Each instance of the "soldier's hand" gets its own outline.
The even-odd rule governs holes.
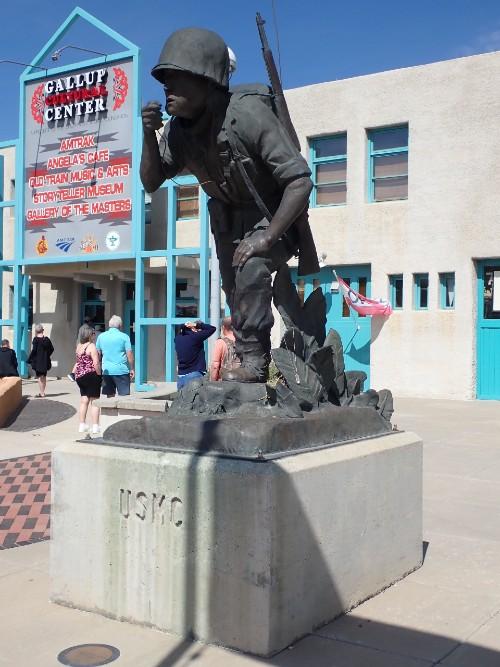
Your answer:
[[[234,254],[232,263],[233,267],[241,267],[253,256],[259,256],[266,255],[270,249],[272,245],[271,239],[268,233],[263,231],[258,231],[240,242]]]
[[[142,118],[143,128],[145,132],[154,132],[162,128],[163,125],[161,109],[161,104],[156,101],[149,101],[142,109]]]

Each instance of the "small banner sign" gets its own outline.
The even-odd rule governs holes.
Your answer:
[[[392,314],[392,308],[390,303],[386,300],[382,299],[374,300],[360,294],[349,286],[341,277],[337,275],[337,279],[345,301],[349,307],[359,314],[365,316],[388,316]]]

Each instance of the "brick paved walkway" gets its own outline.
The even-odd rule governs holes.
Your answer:
[[[48,539],[50,535],[50,504],[51,472],[51,453],[43,453],[0,461],[0,550],[28,544]]]

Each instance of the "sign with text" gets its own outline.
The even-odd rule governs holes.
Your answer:
[[[132,59],[81,69],[56,77],[49,77],[26,84],[24,163],[25,170],[24,229],[24,258],[73,256],[75,260],[86,259],[93,254],[112,254],[117,251],[130,252],[132,248],[132,198],[133,186],[132,163],[133,128],[133,75]]]

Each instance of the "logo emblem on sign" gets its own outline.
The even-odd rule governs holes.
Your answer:
[[[106,246],[111,251],[115,250],[119,247],[120,243],[120,236],[118,232],[114,231],[111,231],[107,233],[105,240]]]
[[[90,254],[98,251],[98,245],[97,240],[93,236],[89,234],[81,240],[80,244],[80,248],[83,253]]]
[[[41,239],[37,242],[35,247],[36,249],[37,254],[41,256],[46,254],[48,251],[48,244],[46,238],[42,235]]]
[[[125,100],[127,96],[128,92],[128,80],[127,76],[125,72],[122,68],[117,67],[113,67],[114,76],[113,91],[113,98],[114,102],[113,106],[113,110],[116,110],[121,107]]]
[[[66,253],[67,253],[75,241],[75,240],[74,236],[70,238],[61,238],[57,239],[56,244],[55,244],[57,248]]]
[[[31,105],[31,111],[33,118],[37,123],[42,124],[43,122],[43,115],[45,104],[44,88],[44,84],[42,83],[35,89],[32,96]]]

